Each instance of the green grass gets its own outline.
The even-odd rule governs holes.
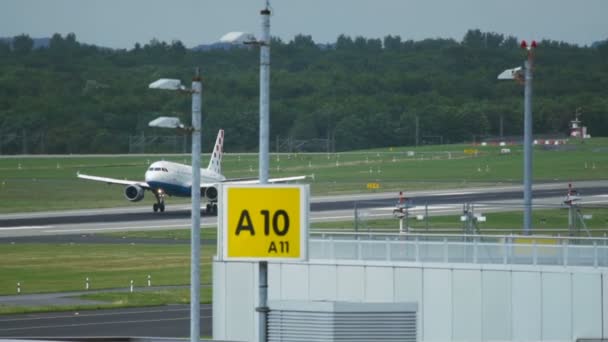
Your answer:
[[[499,146],[474,146],[462,144],[418,147],[400,147],[332,154],[270,154],[270,176],[277,177],[291,175],[314,174],[316,178],[309,180],[313,195],[365,192],[367,183],[374,182],[381,183],[379,191],[433,189],[439,189],[521,182],[523,157],[521,146],[510,146],[511,154],[501,156]],[[143,180],[143,175],[150,162],[163,159],[189,164],[191,159],[187,156],[171,155],[143,156],[135,155],[131,156],[93,157],[63,156],[58,158],[38,157],[0,157],[0,213],[10,212],[151,205],[154,196],[148,196],[141,203],[131,203],[124,199],[122,186],[80,180],[76,178],[76,172],[132,180]],[[583,143],[573,142],[569,145],[573,150],[556,151],[537,146],[534,153],[534,182],[559,180],[566,181],[608,179],[608,138],[593,138]],[[257,154],[228,154],[224,156],[223,169],[227,177],[257,177]],[[188,199],[169,198],[167,204],[186,203]],[[477,156],[463,153],[465,149],[477,149]],[[209,155],[203,155],[204,167]]]
[[[21,294],[51,292],[79,291],[84,289],[85,279],[89,276],[91,289],[127,288],[133,279],[135,287],[146,285],[148,275],[152,275],[152,285],[185,285],[190,283],[190,245],[158,245],[148,244],[144,245],[102,244],[35,244],[0,244],[0,295],[16,294],[16,283],[21,282]],[[210,268],[211,256],[215,254],[215,246],[205,246],[201,249],[201,283],[210,283]]]
[[[172,289],[166,290],[126,293],[110,292],[95,293],[78,296],[78,298],[107,302],[103,304],[81,305],[43,306],[22,306],[0,305],[0,315],[46,312],[74,311],[106,309],[132,307],[155,306],[174,304],[186,304],[190,303],[190,294],[189,289]],[[201,287],[200,300],[201,304],[207,304],[211,303],[212,291],[211,287]]]
[[[120,238],[133,238],[156,239],[160,239],[183,240],[190,241],[191,232],[189,228],[182,228],[184,229],[166,230],[156,230],[136,231],[114,232],[104,233],[98,235]],[[213,228],[208,229],[203,227],[200,231],[201,240],[215,240],[217,237],[217,229]]]
[[[153,291],[127,293],[119,292],[107,292],[87,294],[77,297],[82,299],[109,302],[111,305],[132,306],[154,306],[170,304],[190,304],[190,290],[186,288],[184,289],[177,289]],[[211,287],[201,287],[200,302],[204,304],[211,304]]]
[[[15,295],[17,282],[21,283],[21,294],[52,292],[81,291],[85,290],[85,279],[89,277],[91,290],[123,288],[127,289],[133,279],[136,292],[105,292],[88,294],[80,297],[84,299],[104,301],[108,304],[28,307],[0,305],[0,314],[10,314],[34,312],[67,311],[146,306],[189,303],[189,289],[174,289],[137,292],[137,288],[147,286],[147,276],[151,274],[152,286],[171,285],[188,285],[190,281],[190,245],[177,245],[83,244],[42,244],[28,243],[26,244],[0,244],[0,275],[0,295]],[[211,284],[211,256],[215,254],[215,246],[204,245],[201,251],[201,284]],[[201,303],[211,303],[211,287],[201,287]],[[173,236],[171,231],[166,231],[165,236]],[[135,232],[130,234],[139,235]]]

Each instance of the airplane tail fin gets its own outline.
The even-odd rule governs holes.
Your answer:
[[[217,136],[214,148],[211,155],[210,161],[208,166],[208,170],[221,174],[221,164],[223,153],[224,131],[223,129],[220,129]]]

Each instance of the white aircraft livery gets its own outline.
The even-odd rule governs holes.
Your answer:
[[[78,178],[112,184],[125,185],[124,194],[127,200],[134,202],[141,201],[144,197],[145,190],[149,190],[154,194],[156,201],[153,206],[154,212],[164,212],[165,208],[164,200],[166,196],[191,197],[192,169],[190,165],[164,161],[156,161],[150,165],[145,174],[145,181],[133,181],[94,176],[77,173]],[[259,179],[228,179],[221,174],[221,164],[223,153],[224,130],[219,130],[213,151],[207,169],[201,169],[200,191],[202,200],[207,201],[206,213],[217,214],[218,183],[230,184],[254,184],[259,183]],[[307,176],[294,176],[293,177],[275,178],[269,179],[268,183],[275,183],[302,180]]]

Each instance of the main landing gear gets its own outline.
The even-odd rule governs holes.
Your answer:
[[[158,189],[158,190],[153,192],[156,198],[157,202],[153,204],[153,211],[156,212],[161,211],[159,212],[164,212],[165,208],[164,199],[165,195],[163,190],[162,189]]]
[[[206,213],[210,215],[217,215],[217,209],[218,211],[217,204],[215,203],[208,203],[206,206]]]

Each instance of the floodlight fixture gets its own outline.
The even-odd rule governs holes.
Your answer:
[[[176,79],[167,79],[163,78],[149,84],[149,88],[152,89],[173,90],[186,90],[186,88],[182,85],[180,80]]]
[[[517,80],[521,78],[522,77],[521,70],[522,72],[522,67],[520,66],[515,68],[511,69],[504,70],[503,72],[498,75],[497,79],[502,80],[514,79]]]
[[[149,122],[149,126],[152,127],[165,128],[180,129],[184,129],[186,128],[183,123],[181,123],[180,119],[176,117],[171,117],[161,116]]]
[[[220,43],[238,44],[255,45],[259,45],[261,44],[252,33],[242,32],[229,32],[221,37],[219,40]]]

